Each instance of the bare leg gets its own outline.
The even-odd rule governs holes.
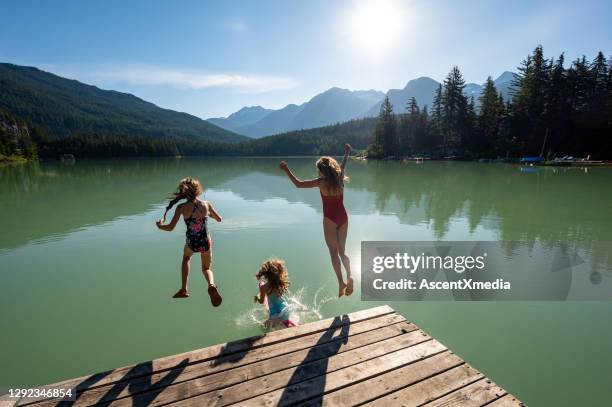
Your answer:
[[[222,298],[216,286],[214,281],[214,277],[213,273],[211,269],[212,255],[212,246],[207,252],[201,252],[202,267],[202,271],[204,276],[208,283],[208,290],[207,290],[211,300],[211,304],[215,307],[218,307],[222,302]]]
[[[182,261],[181,270],[181,289],[172,297],[177,298],[184,298],[189,296],[187,288],[188,278],[190,267],[190,259],[194,252],[190,250],[186,244],[184,250]]]
[[[201,252],[202,268],[202,272],[205,278],[209,285],[214,285],[214,276],[211,268],[212,256],[212,248],[205,252]]]
[[[333,268],[335,273],[338,280],[339,288],[339,297],[342,297],[346,288],[346,284],[343,279],[341,267],[341,261],[339,256],[338,247],[338,240],[336,224],[330,220],[324,217],[323,224],[324,234],[326,243],[328,247],[330,255]]]
[[[348,228],[348,221],[343,225],[337,229],[338,249],[340,259],[345,270],[347,275],[347,284],[346,295],[349,296],[353,293],[353,281],[350,266],[350,258],[346,255],[345,250]]]

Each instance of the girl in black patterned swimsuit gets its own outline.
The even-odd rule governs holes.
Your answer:
[[[181,289],[172,297],[177,298],[185,298],[189,296],[187,285],[191,258],[194,253],[200,253],[202,261],[202,271],[209,285],[208,290],[212,305],[216,307],[221,304],[222,299],[214,282],[214,276],[211,269],[212,253],[212,240],[207,229],[207,221],[209,216],[221,223],[222,218],[215,210],[210,202],[197,199],[203,192],[200,182],[196,179],[188,177],[180,181],[179,185],[162,218],[156,222],[158,229],[172,232],[182,214],[186,227],[186,242],[182,262],[182,282]],[[183,199],[187,201],[178,205],[169,224],[164,224],[167,212],[178,202]]]

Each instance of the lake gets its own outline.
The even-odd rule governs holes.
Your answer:
[[[322,236],[322,212],[318,190],[297,190],[281,172],[276,158],[192,158],[55,162],[0,167],[0,271],[3,291],[0,297],[0,387],[49,383],[261,333],[262,309],[252,303],[257,288],[253,275],[266,257],[277,256],[286,259],[292,285],[292,299],[303,304],[302,322],[376,306],[381,303],[360,301],[359,288],[351,298],[335,299],[337,285]],[[350,215],[347,250],[358,276],[361,240],[519,240],[545,243],[562,241],[578,245],[588,241],[612,241],[612,170],[607,168],[522,168],[516,165],[449,162],[399,163],[353,161],[349,163],[345,202]],[[607,383],[612,362],[612,306],[610,302],[423,302],[389,302],[394,308],[531,406],[607,405],[612,393]],[[192,260],[189,300],[171,299],[179,287],[184,228],[182,220],[173,233],[161,232],[154,226],[178,181],[187,175],[200,178],[205,188],[205,196],[224,218],[222,223],[209,222],[214,241],[213,270],[225,302],[218,310],[211,307],[197,256]],[[612,278],[610,253],[593,253],[599,268],[583,278]],[[288,162],[298,177],[315,176],[314,158],[288,158]]]

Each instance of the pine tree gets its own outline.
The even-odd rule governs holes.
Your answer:
[[[479,98],[480,102],[480,109],[477,122],[477,129],[479,145],[476,151],[480,153],[495,152],[498,139],[501,115],[501,110],[503,107],[503,97],[497,91],[494,83],[490,75],[486,81],[485,86]]]
[[[443,113],[442,130],[444,155],[448,154],[449,150],[456,150],[460,148],[462,142],[467,138],[469,130],[468,119],[467,99],[463,92],[465,86],[465,82],[458,67],[454,66],[444,81],[443,95],[442,99]]]
[[[419,109],[418,104],[415,97],[413,95],[407,104],[407,113],[411,115],[420,113],[419,112]]]
[[[590,78],[590,85],[586,116],[586,122],[588,129],[586,134],[591,137],[586,143],[587,146],[592,146],[596,151],[606,150],[606,138],[610,138],[610,134],[612,134],[612,115],[607,115],[609,102],[611,95],[608,82],[609,74],[608,61],[600,51],[591,63],[589,68]]]
[[[385,98],[381,106],[375,129],[374,142],[369,148],[369,154],[376,157],[396,156],[399,152],[399,146],[398,137],[396,129],[396,121],[393,112],[393,107],[388,97]]]
[[[406,105],[406,112],[399,115],[399,129],[398,127],[399,151],[400,155],[404,156],[412,153],[414,148],[414,135],[415,137],[414,128],[414,114],[419,111],[418,105],[415,98],[413,96]]]
[[[512,133],[517,135],[521,145],[527,154],[539,153],[545,136],[548,132],[545,120],[545,110],[546,94],[548,90],[551,66],[550,62],[544,58],[542,46],[538,46],[528,58],[523,61],[519,68],[519,72],[513,83],[513,91],[514,95]]]
[[[433,106],[431,120],[431,129],[432,147],[442,144],[443,124],[443,91],[442,84],[439,84],[433,99]]]
[[[428,112],[428,108],[426,104],[421,110],[417,118],[417,125],[415,131],[415,137],[414,148],[416,152],[421,152],[430,149],[434,146],[431,142],[430,129],[430,120]]]
[[[566,71],[564,67],[564,56],[562,53],[556,61],[552,61],[551,65],[549,85],[547,90],[545,102],[545,128],[548,129],[546,150],[550,152],[555,151],[563,151],[567,149],[567,145],[570,126],[570,121],[571,111],[567,102],[568,98],[568,87]]]
[[[415,149],[417,134],[417,130],[419,125],[420,111],[418,104],[415,97],[411,97],[406,106],[406,112],[403,116],[402,114],[401,129],[402,138],[401,136],[400,141],[402,155],[412,154]]]

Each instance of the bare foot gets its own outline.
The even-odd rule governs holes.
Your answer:
[[[353,279],[352,277],[348,277],[347,281],[347,285],[346,290],[345,292],[347,296],[349,296],[353,293],[354,289],[354,284]]]
[[[347,287],[347,285],[343,282],[339,282],[339,292],[338,296],[339,298],[345,295],[345,291]]]
[[[185,298],[189,297],[189,294],[186,289],[181,289],[178,291],[173,296],[173,298]]]

